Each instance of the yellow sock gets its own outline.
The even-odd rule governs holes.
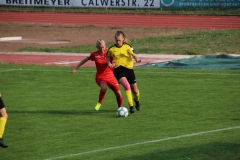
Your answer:
[[[136,101],[139,101],[140,99],[140,91],[138,90],[137,94],[134,94],[134,97]]]
[[[125,92],[129,106],[133,106],[132,94],[131,90],[125,90]]]
[[[2,138],[4,132],[5,126],[7,119],[4,117],[0,117],[0,138]]]

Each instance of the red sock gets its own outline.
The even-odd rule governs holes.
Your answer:
[[[118,105],[119,108],[123,106],[122,105],[123,100],[122,96],[120,97],[118,97],[116,98]]]
[[[98,101],[101,105],[102,103],[102,102],[105,96],[106,92],[102,92],[100,89],[99,96],[99,101]]]

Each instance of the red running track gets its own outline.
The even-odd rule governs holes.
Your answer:
[[[74,55],[70,54],[69,55],[65,54],[40,54],[42,53],[36,54],[31,53],[21,54],[11,53],[3,54],[5,53],[0,53],[0,61],[4,62],[5,63],[24,64],[33,65],[31,64],[40,65],[59,66],[74,66],[76,65],[87,56],[78,55]],[[83,66],[93,66],[95,65],[94,62],[90,61]]]
[[[161,15],[153,14],[155,15],[139,14],[98,14],[76,13],[52,13],[40,12],[42,13],[36,12],[0,12],[0,22],[7,22],[30,23],[49,24],[82,25],[87,26],[85,25],[104,26],[117,26],[140,27],[148,27],[171,28],[186,28],[209,29],[240,29],[240,16],[203,16],[181,15]]]
[[[240,29],[240,16],[201,16],[179,15],[156,15],[134,14],[97,14],[75,13],[54,13],[22,12],[0,12],[0,22],[8,22],[27,23],[50,24],[56,24],[75,25],[84,26],[88,25],[101,26],[112,26],[145,27],[173,28],[186,28],[209,29]],[[9,63],[24,64],[51,65],[74,65],[87,56],[57,55],[47,55],[25,54],[8,54],[0,53],[0,61]],[[142,64],[155,62],[168,61],[179,58],[173,57],[156,57],[152,58],[146,57],[142,57]],[[94,62],[89,62],[84,66],[94,66]]]
[[[30,65],[33,64],[38,65],[59,66],[75,66],[87,56],[89,54],[69,54],[41,53],[0,53],[0,61],[6,63],[22,64],[26,64]],[[140,54],[138,55],[142,62],[140,63],[135,64],[135,66],[140,65],[157,62],[163,62],[184,58],[188,58],[192,56],[184,55],[146,55]],[[83,65],[83,67],[90,66],[95,66],[95,63],[92,61],[90,61]]]

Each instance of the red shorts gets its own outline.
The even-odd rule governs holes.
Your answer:
[[[117,81],[116,80],[114,76],[112,77],[105,78],[101,78],[99,77],[95,78],[96,83],[100,86],[100,84],[104,82],[105,83],[106,83],[109,88],[115,92],[117,92],[121,89],[120,88]]]

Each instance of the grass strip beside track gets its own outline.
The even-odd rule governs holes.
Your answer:
[[[204,31],[198,30],[192,31],[195,33],[191,33],[180,35],[176,35],[156,37],[152,37],[139,39],[131,39],[130,43],[134,48],[136,53],[161,54],[167,54],[190,55],[200,55],[220,53],[240,54],[239,50],[240,46],[239,47],[240,41],[240,29],[236,30],[216,30]],[[80,45],[78,46],[64,46],[55,48],[33,47],[27,47],[17,50],[19,52],[42,52],[75,53],[88,53],[96,49],[94,45]],[[106,44],[109,47],[115,43],[111,42]],[[164,32],[168,32],[168,29],[165,29]],[[151,28],[148,29],[151,31]]]

